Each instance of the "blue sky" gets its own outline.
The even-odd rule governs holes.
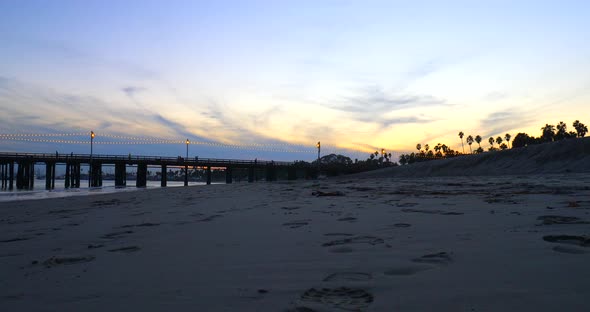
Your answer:
[[[369,151],[383,148],[396,152],[412,150],[416,143],[446,143],[459,148],[458,131],[488,137],[524,131],[537,136],[543,124],[579,119],[588,124],[590,115],[590,5],[584,1],[74,1],[4,1],[0,2],[0,133],[55,133],[98,132],[97,140],[114,141],[100,134],[158,138],[205,143],[190,146],[191,154],[205,157],[296,159],[314,159],[314,143],[321,140],[326,149],[361,158]],[[97,152],[125,154],[134,153],[181,155],[186,151],[184,144],[97,145]],[[0,150],[87,152],[87,145],[0,140]],[[212,143],[243,147],[239,148],[219,147]]]

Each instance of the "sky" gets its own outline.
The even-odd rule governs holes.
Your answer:
[[[63,152],[88,152],[89,130],[96,133],[94,153],[114,154],[185,155],[188,137],[190,156],[250,159],[311,160],[317,157],[316,142],[322,141],[322,153],[336,152],[362,160],[372,151],[384,149],[394,154],[414,150],[417,143],[435,145],[440,142],[461,150],[458,132],[485,137],[524,132],[538,136],[542,125],[564,121],[570,126],[577,118],[588,125],[590,117],[590,1],[334,1],[105,1],[53,1],[1,0],[0,11],[0,151]],[[44,142],[22,140],[13,134],[56,135],[49,137],[32,137]],[[179,143],[155,144],[148,140],[175,140]]]

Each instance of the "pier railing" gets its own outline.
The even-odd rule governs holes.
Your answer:
[[[187,158],[180,156],[175,157],[165,156],[122,155],[98,154],[83,154],[43,153],[14,153],[0,152],[0,160],[12,161],[25,160],[30,160],[36,162],[74,162],[89,163],[92,157],[92,162],[107,163],[124,162],[129,164],[146,163],[149,165],[159,165],[163,164],[175,166],[198,166],[202,165],[213,166],[245,166],[243,167],[272,165],[277,166],[291,166],[295,162],[260,160],[221,159],[213,158],[207,158],[191,157]]]

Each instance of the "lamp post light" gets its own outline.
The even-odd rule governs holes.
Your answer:
[[[188,147],[190,143],[189,139],[187,137],[186,142],[186,158],[188,161]]]
[[[321,145],[320,141],[318,141],[316,146],[318,150],[318,155],[317,159],[318,163],[318,178],[319,176],[321,167],[320,166],[320,157]]]
[[[91,187],[92,173],[92,166],[93,148],[93,139],[95,138],[95,134],[92,130],[90,133],[91,142],[91,146],[89,164],[89,182],[88,180],[89,187]]]

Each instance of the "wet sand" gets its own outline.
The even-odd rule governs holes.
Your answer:
[[[590,288],[590,174],[547,174],[514,176],[411,178],[342,178],[314,181],[219,185],[145,190],[112,194],[0,203],[0,310],[5,311],[171,311],[557,311],[589,311]]]

